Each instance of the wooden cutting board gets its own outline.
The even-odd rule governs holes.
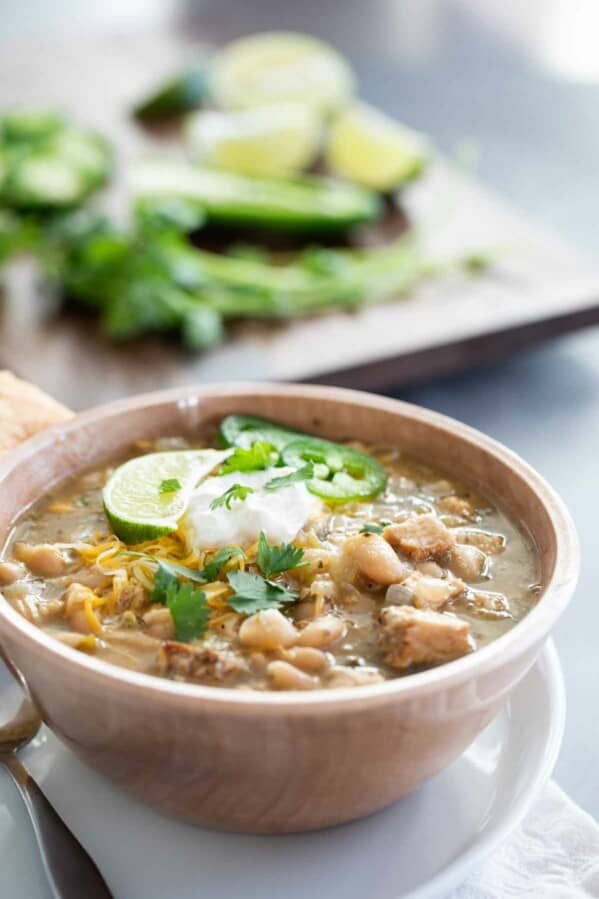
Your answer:
[[[290,323],[265,324],[248,321],[231,326],[226,344],[208,353],[191,355],[167,339],[153,338],[118,346],[99,336],[94,320],[57,312],[54,302],[40,291],[30,265],[18,265],[6,280],[0,311],[0,365],[14,370],[72,408],[78,409],[129,394],[188,383],[222,380],[308,380],[377,389],[408,383],[491,360],[532,342],[599,321],[599,269],[580,254],[535,225],[472,179],[441,163],[406,195],[406,207],[433,258],[449,258],[483,247],[500,247],[497,264],[486,275],[474,278],[464,276],[431,280],[404,299],[352,313],[336,313]],[[55,105],[109,135],[118,148],[119,162],[116,180],[103,202],[118,215],[124,210],[123,172],[129,161],[156,149],[178,154],[182,151],[171,134],[151,134],[131,121],[127,110],[154,82],[180,65],[190,53],[191,39],[162,34],[45,41],[4,47],[0,63],[0,108],[18,104]],[[387,236],[391,236],[400,224],[389,222]]]

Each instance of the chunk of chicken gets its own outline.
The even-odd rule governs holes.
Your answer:
[[[480,617],[492,619],[507,618],[511,618],[510,606],[507,597],[503,594],[495,592],[483,591],[474,591],[472,605],[474,610]]]
[[[453,577],[441,578],[424,575],[415,575],[404,582],[404,586],[412,591],[412,604],[418,608],[438,610],[450,600],[464,591],[466,585],[460,580]]]
[[[462,497],[453,495],[444,497],[437,502],[437,508],[440,514],[449,515],[471,520],[476,516],[476,509],[470,501]]]
[[[393,546],[397,546],[403,552],[416,561],[423,561],[438,555],[450,549],[454,542],[454,537],[444,524],[431,513],[418,516],[412,516],[402,522],[388,526],[383,532],[384,539]]]
[[[403,671],[413,667],[435,665],[456,659],[470,652],[472,647],[469,635],[470,627],[468,623],[451,614],[417,609],[407,606],[390,606],[383,609],[380,614],[380,645],[385,661],[396,670]]]
[[[487,563],[487,556],[477,547],[473,545],[463,544],[455,544],[450,551],[449,558],[449,566],[452,572],[459,577],[467,581],[474,581],[479,579],[484,573]]]
[[[19,561],[23,562],[32,574],[46,578],[55,578],[60,576],[65,572],[66,563],[61,551],[51,544],[32,545],[27,543],[17,543],[14,547],[14,554]]]
[[[123,612],[127,610],[140,611],[146,604],[146,600],[144,591],[141,585],[137,583],[132,583],[126,585],[121,592],[116,602],[116,612]]]
[[[166,607],[162,606],[157,606],[144,613],[143,620],[147,634],[162,640],[172,640],[175,635],[175,631],[174,624],[170,610]]]
[[[472,528],[461,528],[455,532],[456,539],[460,544],[473,545],[487,555],[495,555],[501,553],[505,546],[505,537],[501,534],[483,531]]]
[[[344,560],[348,573],[351,569],[366,579],[385,586],[403,581],[411,573],[411,569],[400,560],[387,541],[377,534],[371,533],[365,533],[350,537],[344,542],[343,553]]]
[[[173,641],[167,641],[160,648],[158,658],[158,666],[160,673],[164,676],[169,676],[176,680],[201,682],[209,684],[222,684],[232,680],[238,675],[247,670],[247,665],[244,660],[233,652],[208,647],[194,646]]]

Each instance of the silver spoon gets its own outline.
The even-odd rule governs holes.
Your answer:
[[[94,862],[46,798],[26,768],[16,756],[16,752],[32,740],[40,728],[42,722],[31,699],[25,698],[13,720],[0,727],[0,761],[11,775],[24,801],[32,823],[51,891],[52,899],[80,899],[84,896],[88,899],[114,899]],[[21,677],[16,677],[23,686]]]

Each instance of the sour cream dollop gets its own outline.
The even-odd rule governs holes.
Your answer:
[[[294,539],[306,522],[323,504],[308,491],[304,482],[298,482],[273,490],[264,489],[266,484],[273,479],[292,473],[294,469],[288,466],[252,472],[233,472],[227,475],[208,477],[193,492],[185,514],[180,523],[180,529],[189,551],[207,550],[229,545],[248,546],[258,540],[262,530],[269,543],[289,542]],[[243,500],[233,500],[228,509],[223,505],[210,509],[211,503],[235,484],[251,487],[253,491]]]

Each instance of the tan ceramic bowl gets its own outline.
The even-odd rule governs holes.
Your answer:
[[[464,425],[412,405],[359,393],[320,387],[261,385],[224,385],[176,390],[127,400],[87,412],[39,434],[8,457],[0,467],[0,538],[5,539],[16,518],[52,484],[102,460],[138,439],[193,432],[206,421],[234,412],[256,413],[332,438],[350,437],[396,445],[482,488],[531,534],[539,553],[543,591],[538,605],[509,633],[476,653],[446,665],[379,685],[304,693],[255,693],[177,683],[119,669],[64,646],[26,621],[0,598],[0,640],[9,659],[24,674],[49,726],[75,753],[120,786],[159,809],[203,825],[240,831],[272,833],[314,829],[368,815],[415,789],[454,760],[486,726],[533,663],[545,639],[571,597],[577,576],[578,552],[574,527],[561,501],[537,473],[510,451]]]

